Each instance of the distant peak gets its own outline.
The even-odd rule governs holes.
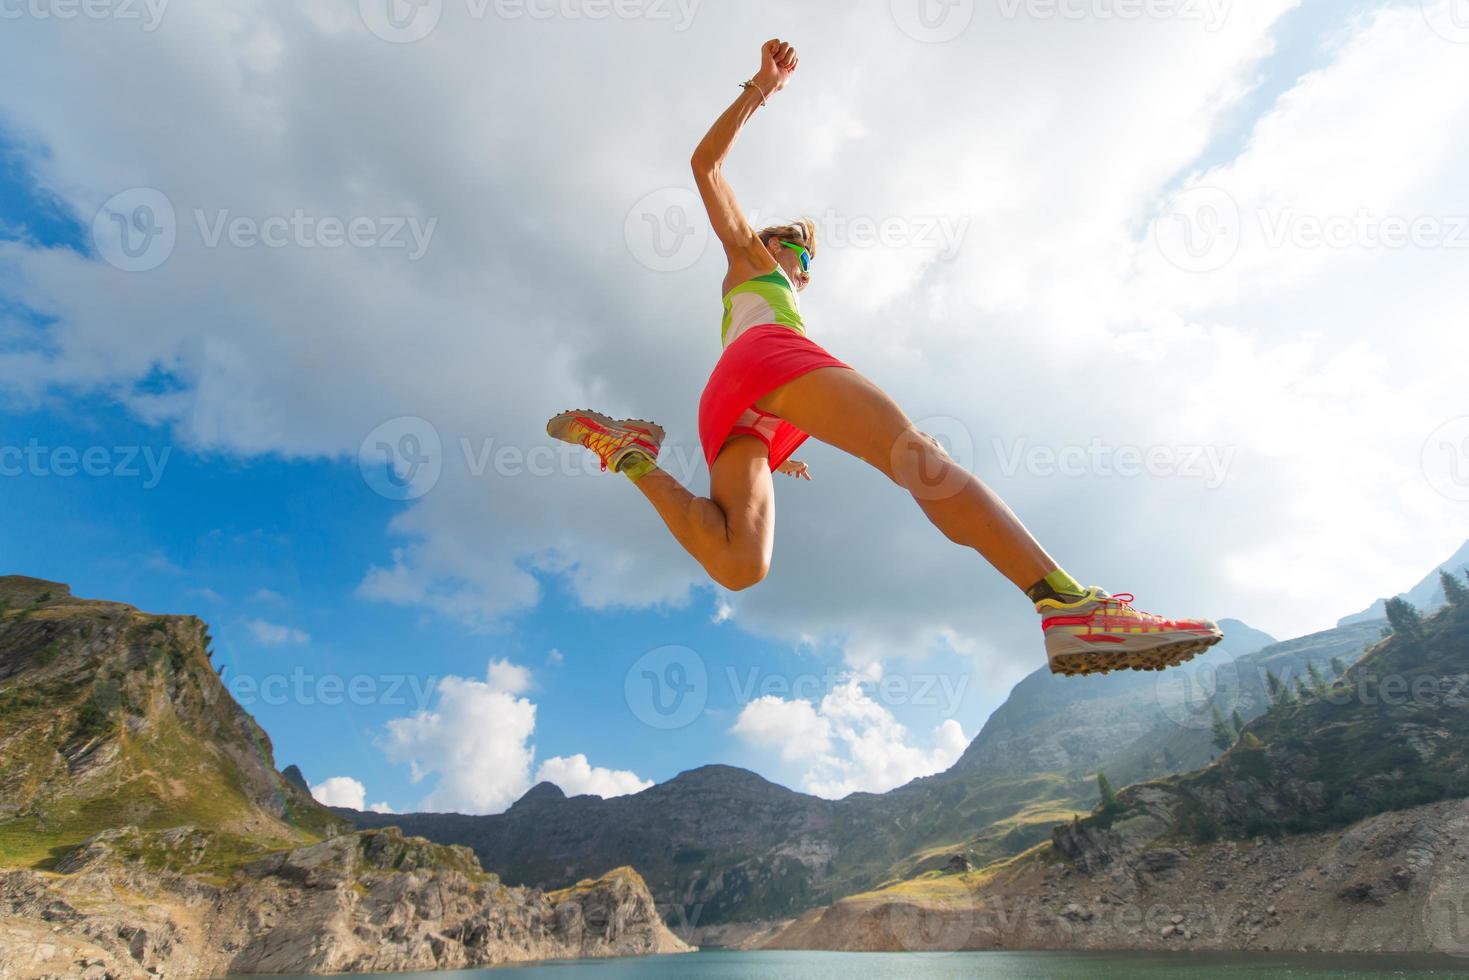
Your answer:
[[[300,768],[293,764],[286,767],[281,774],[286,781],[295,786],[308,795],[312,795],[309,786]]]
[[[511,806],[515,807],[542,802],[561,801],[567,799],[566,795],[559,786],[549,781],[542,781],[534,786]]]

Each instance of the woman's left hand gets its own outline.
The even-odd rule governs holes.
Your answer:
[[[795,477],[799,479],[811,480],[809,467],[803,462],[793,459],[789,459],[778,467],[778,472]]]

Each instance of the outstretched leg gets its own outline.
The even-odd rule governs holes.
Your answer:
[[[817,438],[865,460],[910,492],[933,523],[951,540],[975,549],[1021,590],[1037,601],[1051,671],[1063,674],[1084,674],[1123,669],[1159,670],[1191,658],[1223,638],[1217,626],[1209,620],[1174,620],[1133,609],[1130,595],[1112,596],[1098,588],[1080,589],[1056,564],[1003,502],[978,479],[949,457],[935,440],[918,430],[899,407],[873,383],[851,369],[827,367],[812,371],[776,389],[757,403],[760,409],[783,418]]]
[[[952,541],[975,549],[1021,590],[1027,590],[1059,568],[1008,507],[982,481],[953,460],[933,438],[918,430],[895,402],[875,384],[854,370],[830,367],[813,370],[769,393],[756,404],[760,409],[783,418],[815,437],[870,463],[911,494],[930,520]]]
[[[651,469],[633,484],[648,498],[675,537],[719,585],[732,590],[745,589],[763,580],[769,570],[774,539],[774,495],[767,446],[753,436],[737,436],[726,443],[711,469],[710,498],[696,497],[663,469]]]

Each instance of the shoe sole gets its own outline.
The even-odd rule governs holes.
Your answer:
[[[1057,653],[1048,655],[1051,672],[1065,676],[1084,676],[1094,674],[1104,674],[1119,670],[1160,671],[1187,662],[1222,640],[1222,634],[1194,636],[1141,649],[1108,650],[1092,648]]]
[[[576,417],[587,417],[608,428],[621,428],[627,425],[637,425],[645,428],[652,434],[654,444],[661,452],[661,444],[665,437],[665,430],[657,424],[648,420],[636,419],[616,420],[602,413],[591,410],[568,410],[557,414],[548,421],[546,428],[548,435],[561,441],[577,445],[581,444],[578,438],[572,437],[566,432],[566,428],[575,423]]]

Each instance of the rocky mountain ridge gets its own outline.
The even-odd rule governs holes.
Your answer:
[[[689,950],[663,924],[644,882],[632,868],[619,867],[556,890],[508,887],[482,867],[471,851],[404,836],[397,828],[358,832],[310,797],[297,771],[291,779],[276,771],[268,737],[228,694],[210,661],[207,628],[194,617],[152,616],[122,604],[76,599],[64,585],[20,577],[0,577],[0,977],[125,977],[446,969],[548,958],[632,955]]]
[[[1217,756],[1210,725],[1213,708],[1248,719],[1265,710],[1267,676],[1304,677],[1308,663],[1324,666],[1334,657],[1352,659],[1381,636],[1382,622],[1349,625],[1280,644],[1240,623],[1232,624],[1224,645],[1186,670],[1156,674],[1129,672],[1086,679],[1056,677],[1043,667],[1019,683],[952,768],[882,794],[859,793],[834,802],[787,789],[746,770],[725,766],[702,766],[637,794],[607,799],[591,796],[567,797],[549,783],[535,787],[505,813],[495,815],[427,814],[382,815],[337,810],[359,827],[397,826],[437,841],[468,846],[510,882],[553,888],[624,862],[639,867],[675,929],[786,919],[844,896],[942,867],[955,857],[977,867],[1012,856],[1046,839],[1055,824],[1088,812],[1097,800],[1097,772],[1106,772],[1117,785],[1196,768]]]
[[[1469,882],[1469,801],[1469,586],[1447,579],[1450,603],[1427,620],[1400,599],[1387,604],[1392,630],[1335,680],[1320,675],[1298,685],[1272,684],[1270,703],[1217,761],[1201,769],[1127,787],[1088,816],[1054,828],[1050,841],[1012,860],[977,872],[932,873],[810,912],[767,943],[772,948],[869,949],[938,948],[1128,948],[1392,950],[1469,954],[1469,910],[1461,901]]]

